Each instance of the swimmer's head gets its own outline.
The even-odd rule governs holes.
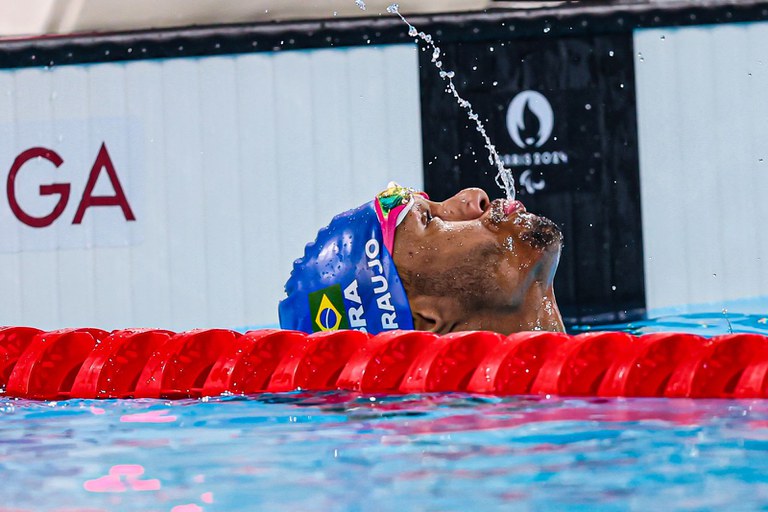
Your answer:
[[[288,297],[279,304],[280,327],[308,332],[329,331],[341,329],[358,329],[375,334],[383,331],[414,328],[411,312],[406,293],[392,259],[393,246],[397,227],[415,203],[415,197],[426,197],[423,193],[391,183],[389,187],[369,202],[357,208],[337,215],[328,226],[320,230],[315,241],[307,245],[304,257],[295,262],[293,270],[285,288]]]
[[[532,330],[564,330],[554,296],[553,281],[561,250],[562,234],[551,220],[527,212],[520,201],[490,200],[481,189],[466,189],[443,202],[436,202],[424,197],[415,197],[414,205],[398,227],[394,247],[394,261],[408,294],[415,328],[443,333],[470,330],[489,330],[504,333]]]
[[[417,329],[441,332],[482,329],[505,333],[533,329],[562,330],[562,323],[554,298],[552,283],[559,256],[562,237],[557,227],[547,219],[527,213],[521,203],[502,200],[491,201],[480,189],[467,189],[442,202],[432,201],[423,193],[391,183],[388,188],[370,202],[335,217],[329,226],[320,231],[316,241],[307,246],[304,257],[296,261],[286,288],[287,297],[280,305],[281,327],[311,332],[351,328],[374,333],[395,329]]]

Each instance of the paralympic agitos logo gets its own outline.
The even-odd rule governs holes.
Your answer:
[[[532,194],[544,189],[547,185],[543,179],[533,180],[533,171],[549,166],[567,164],[568,156],[567,152],[556,150],[539,150],[551,140],[555,124],[555,114],[550,102],[544,95],[537,91],[531,90],[519,92],[511,101],[507,110],[506,123],[508,132],[512,140],[523,152],[502,155],[505,165],[514,168],[527,167],[520,175],[520,183],[528,194]]]

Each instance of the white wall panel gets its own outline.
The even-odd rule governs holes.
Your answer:
[[[279,266],[274,271],[287,277],[292,261],[303,254],[303,248],[307,241],[307,235],[301,219],[318,219],[315,184],[325,179],[332,181],[336,178],[332,173],[319,177],[315,169],[312,100],[312,90],[313,84],[309,52],[299,51],[288,54],[274,62],[274,73],[276,112],[274,127],[276,133],[278,182],[275,206],[280,210],[277,224],[281,237]]]
[[[354,128],[350,122],[350,100],[355,92],[347,78],[351,67],[353,72],[357,69],[354,65],[348,66],[350,53],[342,54],[338,52],[320,52],[311,62],[313,117],[313,134],[312,147],[315,154],[315,160],[321,162],[333,171],[333,179],[317,180],[314,185],[315,194],[318,208],[326,211],[333,208],[336,194],[348,197],[354,197],[354,170],[352,164],[352,155],[356,150],[353,145],[353,133]],[[342,82],[337,77],[346,77]],[[375,101],[375,97],[368,100]]]
[[[757,156],[757,171],[752,174],[752,186],[755,193],[754,211],[755,219],[757,251],[761,262],[759,274],[752,276],[762,295],[768,293],[768,238],[764,233],[764,223],[758,222],[768,220],[768,203],[765,199],[765,195],[768,191],[768,96],[765,91],[768,84],[768,62],[765,57],[768,53],[768,25],[763,24],[754,26],[747,34],[748,39],[747,54],[748,61],[760,64],[749,67],[751,75],[746,93],[751,100],[750,110],[749,129],[752,133],[763,134],[759,140],[753,140],[753,145],[751,149],[751,157]]]
[[[139,236],[143,236],[145,243],[133,247],[131,265],[132,302],[135,325],[166,326],[172,317],[171,268],[169,254],[170,225],[168,212],[170,208],[168,188],[175,186],[170,178],[178,172],[176,164],[166,167],[166,154],[164,117],[166,92],[163,83],[165,63],[158,61],[138,62],[126,68],[126,113],[129,118],[142,120],[144,148],[144,216],[153,221],[137,227],[143,229]],[[85,325],[84,321],[76,325]]]
[[[20,231],[20,249],[25,254],[20,260],[19,276],[24,278],[20,286],[22,309],[31,324],[39,324],[49,319],[57,323],[62,322],[59,314],[58,273],[58,264],[56,250],[56,242],[59,237],[55,230],[48,231],[48,236],[39,237],[31,228],[23,226]],[[20,141],[41,140],[40,145],[50,145],[54,142],[52,126],[44,121],[51,118],[50,100],[52,92],[50,85],[50,73],[39,69],[26,69],[18,72],[15,77],[14,89],[15,101],[15,131],[17,147]],[[18,178],[19,183],[16,188],[19,202],[26,205],[29,215],[44,215],[56,202],[53,197],[42,198],[36,205],[32,199],[41,183],[57,182],[60,177],[50,166],[34,160],[30,165],[34,171]],[[18,153],[13,151],[10,161]]]
[[[242,213],[241,238],[243,243],[244,301],[246,316],[263,315],[254,322],[268,322],[269,315],[274,313],[274,301],[280,290],[280,283],[276,276],[282,272],[281,267],[291,256],[283,253],[281,244],[270,243],[282,215],[292,215],[292,207],[278,203],[278,188],[280,177],[277,172],[278,152],[276,127],[277,109],[274,101],[275,93],[274,59],[268,54],[258,54],[240,58],[236,63],[237,75],[238,109],[242,112],[253,112],[259,115],[238,115],[239,155],[239,167],[241,171],[241,188],[240,192]]]
[[[0,208],[0,224],[4,226],[0,240],[0,251],[3,255],[0,267],[0,309],[7,318],[22,318],[24,309],[22,303],[21,282],[20,225],[9,208]],[[0,73],[0,118],[7,121],[7,126],[0,140],[0,154],[5,155],[15,154],[16,131],[15,126],[15,78],[12,74]],[[5,180],[0,180],[0,192],[6,192]],[[8,165],[7,160],[3,165]],[[4,173],[0,177],[5,177]]]
[[[104,325],[132,325],[132,302],[131,298],[132,276],[130,262],[132,246],[118,248],[108,247],[95,250],[93,259],[95,299],[95,318]],[[96,119],[126,119],[125,96],[125,66],[118,64],[105,64],[97,66],[90,67],[88,89],[88,115]],[[129,224],[119,209],[113,207],[87,211],[83,224],[89,229],[93,242],[104,241],[108,245],[116,244],[125,245],[129,238]],[[139,138],[129,142],[126,131],[116,131],[108,142],[110,151],[118,169],[127,167],[129,147]],[[131,174],[140,172],[141,167],[137,166],[124,174],[123,185],[127,190],[131,190]],[[143,194],[137,193],[127,195],[139,199]],[[104,174],[99,178],[103,186]],[[142,147],[136,147],[135,151],[141,151]],[[140,211],[135,213],[142,219]],[[102,192],[108,194],[109,188]],[[98,141],[92,146],[97,147]],[[97,130],[93,130],[96,137]]]
[[[198,69],[201,97],[215,100],[200,103],[200,113],[203,120],[201,153],[203,165],[203,179],[205,212],[206,296],[209,317],[225,325],[237,325],[244,317],[243,291],[245,284],[243,277],[240,177],[239,158],[237,138],[232,136],[238,118],[236,72],[234,60],[230,58],[211,58],[201,62]]]
[[[177,60],[168,62],[163,68],[163,81],[164,113],[163,117],[165,154],[164,166],[157,171],[166,175],[166,197],[162,199],[167,206],[168,226],[167,236],[169,247],[168,270],[171,276],[170,298],[171,304],[171,318],[193,317],[203,324],[207,323],[206,259],[204,226],[206,206],[203,201],[202,125],[205,121],[200,118],[200,102],[206,100],[200,97],[197,70],[199,62],[194,60]],[[177,297],[186,297],[181,302]]]
[[[768,295],[768,264],[765,241],[759,232],[768,221],[768,209],[765,205],[768,141],[768,103],[764,91],[768,89],[768,23],[753,23],[636,31],[635,36],[643,226],[647,304],[650,310],[694,304],[724,305],[727,301]]]
[[[69,174],[67,181],[80,177],[77,190],[81,192],[84,182],[82,172],[91,166],[96,155],[94,146],[89,143],[89,122],[73,122],[73,119],[82,118],[84,112],[89,112],[89,97],[81,92],[89,88],[88,68],[73,66],[64,68],[52,75],[52,102],[53,130],[56,135],[55,140],[50,142],[54,147],[59,142],[66,144],[67,150],[65,163],[80,172]],[[70,232],[65,240],[60,239],[62,250],[58,251],[57,291],[61,317],[70,326],[87,325],[88,321],[96,316],[96,285],[94,255],[93,251],[84,251],[75,249],[88,245],[92,235],[86,224],[86,229],[78,232]],[[68,226],[57,222],[54,227],[64,237]],[[76,211],[70,209],[64,219],[71,219]],[[69,246],[75,250],[68,250]]]
[[[275,324],[276,308],[294,260],[334,214],[370,199],[390,178],[421,187],[421,140],[417,57],[414,45],[288,52],[0,71],[0,325],[32,325],[47,329],[69,326],[125,327],[154,326],[176,329]],[[15,217],[5,199],[7,173],[17,155],[36,145],[56,151],[65,161],[58,169],[46,159],[29,161],[18,174],[16,188],[21,206],[39,217],[51,212],[58,196],[40,196],[40,184],[71,183],[71,194],[64,213],[48,227],[29,227]],[[81,225],[72,223],[101,143],[106,146],[136,220],[129,222],[119,206],[94,206],[86,210]],[[115,196],[115,190],[102,169],[93,196]]]

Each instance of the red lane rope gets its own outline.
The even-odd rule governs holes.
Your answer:
[[[464,332],[442,336],[420,331],[392,331],[372,337],[359,331],[341,331],[308,335],[294,331],[262,330],[243,333],[219,329],[174,333],[166,330],[136,329],[107,332],[97,329],[68,329],[48,332],[22,327],[0,327],[0,387],[10,397],[52,400],[75,398],[178,398],[300,390],[346,390],[369,393],[415,393],[453,391],[497,395],[541,394],[546,395],[619,397],[768,398],[768,337],[754,334],[733,334],[708,339],[691,334],[657,333],[637,337],[621,332],[597,332],[571,336],[562,333],[526,332],[505,336],[488,332]]]

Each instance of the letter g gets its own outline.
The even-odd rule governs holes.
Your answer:
[[[10,208],[16,217],[22,222],[32,227],[39,228],[51,225],[63,212],[67,204],[70,193],[70,186],[67,182],[40,186],[40,195],[49,195],[60,194],[59,200],[51,213],[43,217],[37,217],[27,214],[19,205],[16,197],[15,180],[17,175],[25,163],[35,158],[43,158],[51,162],[57,168],[63,163],[63,159],[54,151],[43,147],[34,147],[22,152],[15,160],[10,170],[7,181],[7,195]]]

